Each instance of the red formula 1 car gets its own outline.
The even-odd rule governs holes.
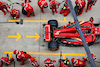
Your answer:
[[[77,45],[83,45],[82,41],[78,32],[76,28],[75,23],[68,22],[70,23],[64,26],[58,27],[58,23],[57,20],[50,20],[49,19],[48,24],[43,24],[44,30],[44,41],[47,42],[48,42],[48,48],[51,50],[55,50],[59,49],[59,45],[64,45],[65,44],[70,46]],[[98,38],[100,35],[100,28],[96,27],[99,25],[97,24],[93,24],[93,21],[89,20],[91,21],[83,22],[84,21],[79,22],[81,27],[87,43],[89,44],[87,45],[91,45],[98,40]]]

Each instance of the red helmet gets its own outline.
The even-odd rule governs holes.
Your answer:
[[[2,2],[0,2],[0,5],[2,5]]]
[[[11,13],[15,14],[16,11],[14,9],[10,11],[12,12]]]
[[[25,6],[25,3],[21,3],[22,6]]]
[[[44,4],[44,8],[47,8],[48,6],[48,4],[45,0]]]
[[[78,4],[79,2],[80,1],[76,0],[75,3]]]
[[[47,63],[50,63],[51,61],[50,57],[49,59],[48,57],[46,60]]]
[[[16,50],[13,51],[14,54],[18,54],[18,51]]]
[[[66,4],[68,4],[66,0],[65,3]]]
[[[71,61],[74,62],[75,58],[72,58]]]
[[[52,1],[52,4],[55,4],[55,1]]]
[[[8,58],[7,56],[5,59],[5,60],[7,63],[9,59]]]
[[[44,5],[48,5],[48,4],[45,0]]]

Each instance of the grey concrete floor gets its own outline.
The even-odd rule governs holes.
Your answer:
[[[84,47],[68,47],[60,46],[59,50],[55,51],[51,51],[47,48],[48,46],[46,42],[43,42],[43,29],[42,24],[45,24],[40,22],[41,23],[34,22],[36,23],[25,23],[22,25],[18,25],[14,23],[0,23],[0,58],[4,56],[7,56],[2,52],[11,52],[15,50],[15,49],[18,50],[22,50],[28,52],[43,52],[54,53],[58,53],[62,51],[64,53],[77,53],[86,54],[85,49],[84,51]],[[31,5],[34,9],[34,11],[36,15],[35,17],[33,16],[32,16],[28,18],[24,15],[21,12],[22,7],[19,5],[14,5],[14,8],[20,10],[20,18],[18,19],[31,20],[43,20],[45,18],[47,20],[54,19],[59,20],[63,20],[64,18],[64,16],[58,13],[59,14],[52,15],[52,11],[48,8],[43,11],[45,11],[44,15],[43,12],[42,14],[37,4],[37,1],[39,0],[31,0],[32,2],[30,3]],[[94,23],[99,23],[100,21],[100,13],[99,15],[100,9],[100,0],[98,0],[98,1],[95,6],[94,6],[91,8],[93,9],[86,13],[85,11],[86,9],[86,6],[83,13],[80,17],[79,15],[78,18],[79,20],[83,20],[88,21],[91,16],[95,17],[94,18]],[[44,63],[43,62],[46,58],[50,58],[56,60],[55,66],[58,67],[58,60],[60,57],[60,56],[44,55],[33,55],[31,56],[36,57],[37,60],[40,65],[40,67],[44,67]],[[96,61],[100,61],[100,51],[99,53],[100,49],[100,45],[99,45],[100,43],[96,44],[95,44],[91,46],[89,46],[91,53],[92,53],[97,56],[97,57]],[[8,22],[6,21],[11,20],[10,15],[8,12],[5,16],[4,16],[2,12],[0,10],[0,22]],[[16,42],[16,38],[7,38],[8,35],[16,35],[17,31],[21,36],[22,34],[22,38],[17,41]],[[20,62],[17,62],[16,60],[16,67],[33,67],[27,60],[25,63],[25,65],[21,66],[20,66]],[[34,41],[34,38],[26,38],[26,36],[32,36],[34,35],[35,37],[35,33],[38,33],[40,35],[40,39],[36,41]],[[66,17],[66,20],[73,20],[71,13]],[[65,56],[68,57],[70,59],[74,57],[74,58],[78,58],[82,59],[82,56]],[[20,0],[13,0],[11,1],[22,3],[22,1]],[[62,6],[63,8],[63,4],[61,4],[58,10],[59,13],[61,9]],[[59,27],[60,26],[67,24],[68,23],[59,23]],[[100,63],[96,63],[96,67],[100,67]],[[5,66],[5,65],[2,67],[13,67],[13,64],[9,65],[11,66]],[[75,6],[75,0],[72,0],[73,6]],[[89,63],[87,61],[87,66],[85,67],[91,67]],[[9,3],[7,0],[0,0],[1,1],[3,1]],[[58,0],[56,1],[60,2],[63,0]],[[15,58],[15,55],[12,55],[13,58]],[[41,45],[46,45],[44,46]]]

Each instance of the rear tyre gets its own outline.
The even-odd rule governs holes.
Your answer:
[[[58,23],[57,20],[50,20],[49,19],[48,24],[50,24],[50,26],[55,26],[57,28],[58,27]]]
[[[53,41],[49,43],[48,44],[48,49],[54,51],[59,49],[59,44],[57,42]]]

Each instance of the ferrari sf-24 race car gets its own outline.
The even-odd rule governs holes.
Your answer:
[[[58,23],[57,20],[50,20],[49,19],[48,24],[43,24],[44,34],[44,41],[47,42],[48,42],[48,49],[52,50],[56,50],[59,49],[59,45],[64,45],[65,44],[70,46],[83,45],[83,44],[77,29],[76,28],[75,23],[73,23],[69,22],[68,24],[64,26],[58,27]],[[80,25],[84,35],[87,43],[88,45],[92,45],[93,43],[97,41],[100,35],[100,28],[96,26],[99,26],[99,24],[94,24],[93,21],[80,21],[79,23]]]

